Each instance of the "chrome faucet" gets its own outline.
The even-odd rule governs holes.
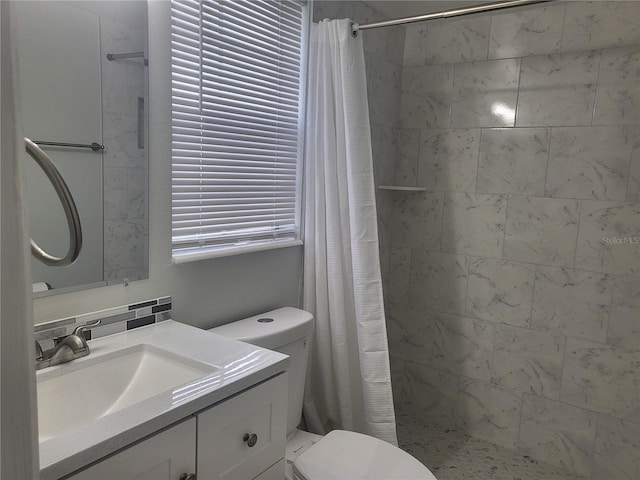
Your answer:
[[[65,337],[53,348],[43,351],[38,341],[36,339],[36,368],[37,370],[71,361],[90,354],[90,350],[84,336],[84,332],[87,326],[80,326],[75,328],[72,334]]]

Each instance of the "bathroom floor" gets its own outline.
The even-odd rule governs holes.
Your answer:
[[[399,446],[425,464],[439,480],[585,480],[587,478],[557,467],[522,455],[500,446],[478,439],[470,437],[454,430],[428,426],[401,414],[397,414],[397,431]]]

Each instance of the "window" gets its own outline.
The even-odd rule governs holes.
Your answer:
[[[305,4],[295,0],[173,0],[172,5],[172,247],[174,261],[179,262],[265,249],[300,244],[300,159],[301,155],[304,54],[308,22]]]

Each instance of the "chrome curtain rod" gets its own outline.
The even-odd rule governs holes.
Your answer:
[[[418,22],[429,20],[447,18],[467,15],[477,13],[505,9],[513,7],[545,3],[553,0],[513,0],[494,3],[485,4],[469,7],[462,8],[422,15],[378,22],[360,25],[355,23],[352,24],[352,35],[357,36],[358,31],[389,26]]]
[[[51,142],[34,140],[33,143],[38,145],[49,146],[65,147],[80,148],[85,148],[90,149],[94,151],[99,151],[105,149],[104,145],[94,142],[90,144],[79,144],[73,143],[55,142]]]

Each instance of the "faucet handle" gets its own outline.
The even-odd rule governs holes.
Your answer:
[[[85,345],[86,345],[86,339],[84,335],[84,333],[87,329],[87,327],[85,326],[78,326],[73,330],[72,335],[74,335],[80,338]]]

